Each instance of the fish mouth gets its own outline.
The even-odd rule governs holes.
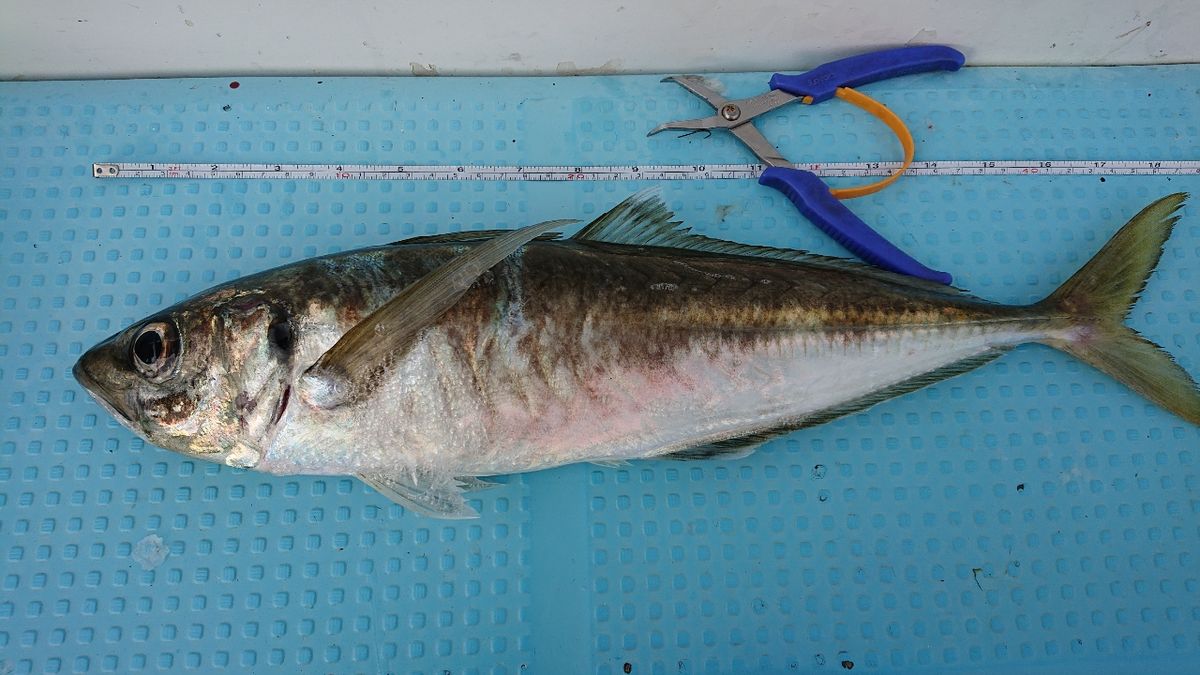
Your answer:
[[[102,407],[122,424],[131,430],[138,432],[134,420],[118,406],[116,401],[112,399],[101,384],[87,369],[85,362],[87,354],[75,363],[72,369],[72,374],[77,381]]]

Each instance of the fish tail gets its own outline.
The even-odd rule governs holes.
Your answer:
[[[1200,424],[1200,393],[1194,381],[1167,352],[1123,323],[1162,255],[1162,248],[1179,217],[1177,213],[1187,196],[1183,192],[1164,197],[1149,205],[1122,227],[1096,255],[1058,289],[1035,307],[1046,315],[1066,319],[1066,327],[1040,342],[1066,352],[1102,371],[1158,405],[1195,424]]]

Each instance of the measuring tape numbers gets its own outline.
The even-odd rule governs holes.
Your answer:
[[[613,181],[662,180],[756,180],[766,167],[762,164],[553,166],[321,164],[221,163],[140,163],[114,162],[93,164],[93,177],[104,179],[404,180],[497,181]],[[1200,175],[1200,160],[942,160],[913,162],[905,174],[914,176],[1075,175],[1115,176],[1120,175]],[[838,162],[798,164],[794,166],[827,178],[887,176],[902,163],[890,162]]]

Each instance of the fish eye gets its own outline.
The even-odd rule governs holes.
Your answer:
[[[151,322],[141,328],[131,343],[131,358],[135,367],[145,376],[152,377],[161,373],[173,364],[179,350],[178,331],[172,323],[164,322]]]

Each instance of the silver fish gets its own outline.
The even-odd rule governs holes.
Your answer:
[[[221,285],[155,314],[90,349],[73,368],[77,380],[123,424],[153,444],[193,457],[276,474],[354,475],[406,508],[442,517],[470,517],[464,492],[486,485],[479,477],[548,468],[574,462],[608,462],[657,457],[688,459],[743,455],[774,434],[824,422],[983,365],[1022,343],[1037,342],[1069,352],[1191,423],[1200,423],[1200,395],[1193,380],[1165,352],[1122,324],[1160,256],[1185,195],[1171,195],[1153,203],[1124,226],[1090,262],[1045,300],[1025,307],[994,304],[960,291],[835,258],[721,241],[689,233],[653,193],[632,196],[566,240],[550,234],[570,221],[554,221],[516,230],[433,236],[303,261]]]

